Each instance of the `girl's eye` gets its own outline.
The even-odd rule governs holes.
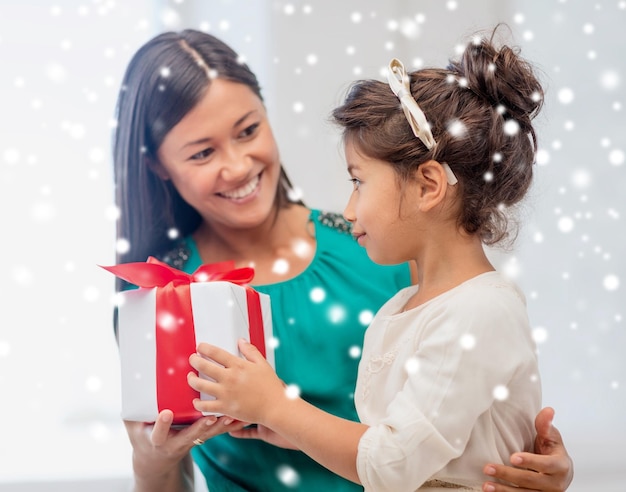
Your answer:
[[[214,152],[214,148],[207,148],[191,156],[190,160],[204,160],[208,158]]]
[[[352,182],[354,191],[360,190],[359,189],[361,182],[358,178],[351,178],[348,180]]]
[[[240,133],[240,137],[244,138],[252,136],[260,126],[260,123],[255,123],[247,127]]]

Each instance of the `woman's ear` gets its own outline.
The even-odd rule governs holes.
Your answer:
[[[424,212],[428,211],[437,206],[442,202],[445,197],[448,185],[446,172],[442,165],[438,162],[434,160],[429,160],[419,166],[415,173],[416,178],[419,184],[420,190],[420,202],[419,209]]]
[[[145,158],[147,166],[163,181],[167,181],[171,179],[166,169],[158,161],[148,157]]]

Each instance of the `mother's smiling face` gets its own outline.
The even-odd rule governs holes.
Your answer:
[[[218,78],[211,81],[205,93],[194,108],[185,115],[166,135],[157,152],[158,162],[153,163],[154,170],[163,179],[170,180],[187,203],[197,210],[211,228],[231,228],[238,229],[255,227],[267,220],[276,204],[276,195],[281,169],[278,149],[262,101],[247,85]]]

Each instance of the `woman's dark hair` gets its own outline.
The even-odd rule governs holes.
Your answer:
[[[409,179],[420,164],[432,159],[449,165],[458,179],[460,202],[458,224],[471,234],[478,234],[485,244],[492,245],[505,239],[510,231],[506,208],[521,202],[531,183],[537,145],[536,135],[531,121],[541,109],[544,96],[542,87],[529,64],[520,57],[517,50],[507,46],[496,48],[493,41],[497,28],[489,38],[474,37],[458,60],[452,60],[446,69],[425,68],[410,74],[412,95],[426,116],[437,144],[430,151],[414,135],[396,97],[387,83],[373,80],[358,81],[352,87],[343,105],[332,112],[333,120],[343,128],[344,140],[350,140],[364,155],[390,163],[401,179]]]
[[[130,61],[124,76],[116,107],[117,126],[114,134],[113,151],[116,203],[120,214],[117,227],[117,239],[128,241],[130,248],[127,252],[117,252],[117,262],[145,261],[149,255],[157,256],[171,249],[175,240],[168,237],[168,231],[173,228],[183,237],[194,232],[202,220],[198,212],[185,202],[170,181],[162,180],[151,168],[149,161],[157,162],[157,152],[168,132],[198,103],[210,86],[213,77],[245,84],[262,100],[260,87],[255,75],[230,47],[215,37],[200,31],[186,30],[179,33],[167,32],[154,37],[139,49]],[[282,166],[276,200],[277,208],[293,202],[288,195],[291,184]],[[118,281],[117,288],[121,289],[122,283]]]

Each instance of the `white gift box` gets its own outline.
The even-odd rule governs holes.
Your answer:
[[[197,344],[205,342],[239,355],[238,339],[243,338],[252,341],[249,326],[247,287],[224,281],[194,282],[189,284],[191,301],[195,344],[183,343],[179,347],[177,340],[183,338],[189,339],[190,334],[180,337],[180,330],[191,330],[169,313],[167,306],[157,306],[157,288],[142,288],[122,292],[119,305],[118,328],[122,384],[122,419],[145,422],[154,422],[160,410],[169,409],[174,410],[174,424],[188,424],[202,415],[192,407],[193,398],[212,399],[211,395],[199,394],[189,387],[186,378],[188,372],[194,370],[189,364],[189,356],[196,351]],[[260,303],[262,323],[262,338],[265,343],[265,358],[275,368],[270,300],[268,295],[256,292]],[[185,395],[172,402],[168,391],[173,385]],[[157,360],[166,360],[168,367],[157,368]]]

